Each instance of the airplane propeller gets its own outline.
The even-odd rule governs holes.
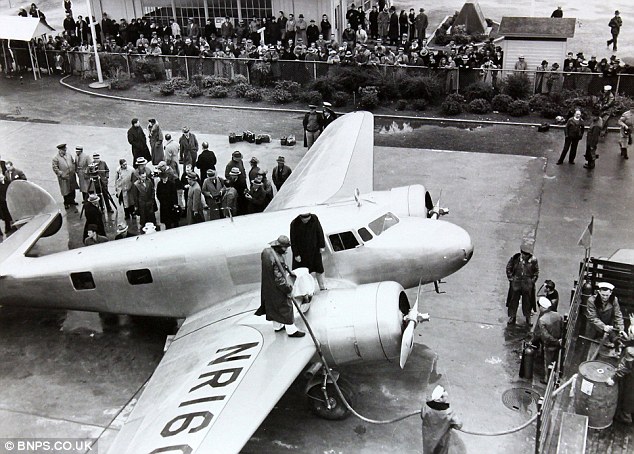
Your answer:
[[[401,345],[400,362],[400,367],[403,368],[413,348],[414,342],[414,330],[418,323],[425,321],[429,321],[430,317],[428,313],[422,314],[418,312],[419,300],[422,284],[422,276],[418,286],[416,301],[415,303],[403,320],[408,323],[403,333]]]

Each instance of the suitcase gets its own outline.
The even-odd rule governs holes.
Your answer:
[[[230,133],[229,136],[229,142],[230,144],[234,144],[236,141],[236,137],[235,133]]]
[[[287,138],[288,137],[284,136],[280,139],[280,143],[282,146],[286,146],[287,144]]]

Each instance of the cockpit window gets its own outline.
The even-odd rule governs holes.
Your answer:
[[[331,243],[334,252],[350,249],[352,249],[360,245],[357,239],[351,231],[350,231],[329,235],[329,239]]]
[[[379,235],[399,222],[398,218],[390,212],[389,212],[369,223],[369,227],[375,235]]]
[[[364,227],[363,227],[358,230],[359,235],[364,242],[368,242],[368,241],[372,240],[373,237],[371,233]]]

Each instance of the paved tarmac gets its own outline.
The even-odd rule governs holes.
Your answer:
[[[607,256],[619,247],[633,247],[633,161],[624,162],[619,158],[613,133],[601,147],[596,170],[587,173],[578,157],[576,165],[555,166],[552,157],[561,140],[557,131],[542,136],[542,143],[526,142],[527,156],[501,153],[500,149],[486,148],[486,141],[494,142],[495,127],[482,132],[481,152],[446,151],[421,148],[375,147],[375,174],[376,190],[423,182],[436,198],[442,188],[442,204],[452,210],[446,219],[465,228],[471,235],[476,249],[471,262],[441,285],[442,295],[427,286],[422,294],[422,310],[432,313],[432,321],[417,328],[416,348],[403,372],[396,365],[378,364],[342,369],[357,388],[356,408],[364,415],[381,420],[420,408],[427,387],[439,382],[447,387],[454,408],[469,430],[496,431],[519,425],[531,415],[507,409],[500,400],[508,388],[523,387],[542,391],[539,385],[517,378],[520,340],[527,331],[523,324],[507,329],[504,304],[508,284],[503,270],[509,257],[517,251],[524,235],[536,238],[535,255],[540,259],[541,279],[555,279],[564,303],[584,252],[576,243],[591,215],[595,215],[594,256]],[[0,309],[0,437],[55,436],[100,437],[99,452],[105,452],[124,415],[120,413],[150,375],[161,357],[166,327],[124,318],[118,330],[103,330],[97,314]],[[54,89],[49,95],[27,99],[20,119],[9,109],[17,94],[4,92],[0,102],[0,130],[3,138],[2,158],[15,160],[29,178],[46,188],[62,204],[50,163],[56,143],[82,144],[88,152],[98,151],[114,171],[116,161],[128,147],[124,136],[131,110],[140,118],[161,117],[153,107],[112,104]],[[297,380],[245,447],[244,452],[346,452],[351,453],[420,452],[420,420],[416,417],[394,425],[376,427],[352,418],[337,423],[318,419],[305,408],[301,382]],[[204,116],[185,108],[164,108],[166,125],[187,116],[201,132],[198,138],[208,140],[223,164],[232,150],[221,127],[250,124],[279,136],[298,122],[297,116],[264,118],[261,114],[205,111]],[[492,438],[461,435],[471,453],[533,452],[534,427],[512,435]],[[292,168],[304,154],[304,148],[241,144],[246,155],[256,154],[268,169],[279,154],[285,154]],[[78,212],[69,210],[62,232],[42,243],[41,250],[47,252],[77,245]],[[447,129],[425,126],[419,134],[447,133]],[[459,138],[473,131],[451,130]],[[408,292],[411,300],[416,297],[414,288]],[[404,133],[394,133],[395,142]],[[454,141],[447,135],[448,148]],[[527,129],[516,128],[519,135]]]

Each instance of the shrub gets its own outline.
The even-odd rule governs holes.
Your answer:
[[[537,112],[541,112],[543,108],[547,105],[552,103],[549,96],[544,94],[535,94],[529,98],[529,108],[533,111]]]
[[[185,77],[173,77],[169,82],[173,85],[174,89],[184,89],[188,88],[190,84]]]
[[[175,91],[175,84],[174,84],[172,79],[172,81],[168,81],[161,84],[159,90],[162,95],[166,96],[173,95]]]
[[[546,104],[541,107],[540,112],[541,116],[545,118],[552,119],[556,118],[556,117],[561,115],[565,112],[561,107],[554,103],[551,102]]]
[[[381,71],[378,69],[369,70],[369,67],[349,66],[335,66],[330,68],[329,77],[337,89],[338,90],[349,92],[349,93],[358,91],[359,87],[363,87],[370,85],[370,81],[380,75]]]
[[[321,94],[323,98],[328,99],[332,99],[336,92],[341,92],[339,88],[331,78],[327,77],[319,77],[308,86],[308,89],[312,91],[317,91]]]
[[[441,99],[442,96],[443,86],[438,77],[431,75],[424,75],[422,76],[414,76],[409,78],[405,85],[401,87],[402,96],[407,99],[424,99],[429,103],[434,103]]]
[[[147,82],[155,80],[162,80],[164,77],[164,66],[160,58],[153,58],[149,59],[146,57],[140,57],[132,60],[132,69],[138,81]]]
[[[522,100],[515,100],[509,104],[508,112],[511,116],[518,117],[528,115],[530,112],[529,102]]]
[[[469,104],[469,111],[476,114],[485,114],[491,110],[491,104],[485,99],[480,98],[472,100]]]
[[[451,94],[446,97],[445,101],[441,104],[441,108],[443,113],[449,115],[457,115],[463,112],[462,105],[465,101],[463,96],[458,94]]]
[[[524,99],[529,97],[532,91],[532,83],[526,74],[522,73],[514,73],[508,75],[502,82],[502,93],[510,96],[514,99]]]
[[[235,74],[232,79],[232,83],[235,84],[239,84],[243,83],[247,85],[248,81],[247,77],[241,74]]]
[[[193,74],[191,78],[191,84],[194,85],[194,84],[200,88],[204,88],[205,86],[203,80],[206,76],[205,76],[201,74]]]
[[[282,90],[287,92],[293,95],[297,95],[301,89],[301,85],[298,82],[285,80],[275,81],[274,88],[277,90]]]
[[[232,85],[232,80],[228,78],[220,76],[214,75],[209,76],[204,76],[202,82],[202,86],[206,88],[217,86],[221,86],[226,87]]]
[[[199,86],[198,88],[198,85],[193,84],[187,89],[187,93],[190,98],[195,98],[200,97],[203,93],[203,92]]]
[[[258,102],[262,100],[263,98],[263,92],[261,89],[255,88],[250,88],[245,92],[244,97],[247,99],[252,102]]]
[[[253,88],[250,85],[246,83],[239,83],[234,86],[234,91],[237,97],[240,98],[244,98],[246,94],[246,92]]]
[[[308,91],[301,92],[299,95],[299,99],[303,102],[309,104],[319,104],[322,102],[322,98],[321,94],[317,91],[308,90]]]
[[[210,88],[208,92],[208,96],[212,98],[226,98],[228,95],[228,89],[224,86],[217,85],[219,86],[214,86]]]
[[[466,87],[463,91],[463,93],[467,101],[470,102],[477,99],[483,99],[489,102],[493,99],[494,94],[494,90],[492,86],[486,83],[478,81],[471,84]]]
[[[292,102],[297,98],[289,91],[281,88],[275,88],[271,93],[271,101],[277,104],[286,104]]]
[[[494,96],[491,103],[492,110],[500,112],[508,112],[508,105],[514,100],[510,96],[503,94],[499,94]]]
[[[109,84],[110,89],[120,90],[124,90],[128,89],[132,86],[132,82],[130,76],[124,71],[120,68],[117,68],[111,75],[110,79]]]
[[[331,102],[334,107],[342,107],[346,105],[350,102],[351,97],[348,93],[340,91],[337,91],[329,98]]]
[[[126,70],[127,68],[126,60],[124,56],[119,54],[115,54],[105,53],[100,52],[99,54],[101,67],[104,74],[112,74],[114,75],[117,70]]]
[[[259,86],[263,87],[272,85],[273,79],[270,63],[258,61],[251,68],[251,83],[255,86]]]
[[[422,99],[418,99],[411,101],[410,108],[417,111],[425,111],[428,106],[428,102],[424,99],[420,98]]]
[[[404,99],[400,99],[396,101],[395,106],[395,110],[400,111],[406,110],[408,106],[408,101]]]
[[[379,104],[378,90],[374,92],[366,92],[361,94],[359,102],[359,106],[363,109],[371,110],[377,107]]]

